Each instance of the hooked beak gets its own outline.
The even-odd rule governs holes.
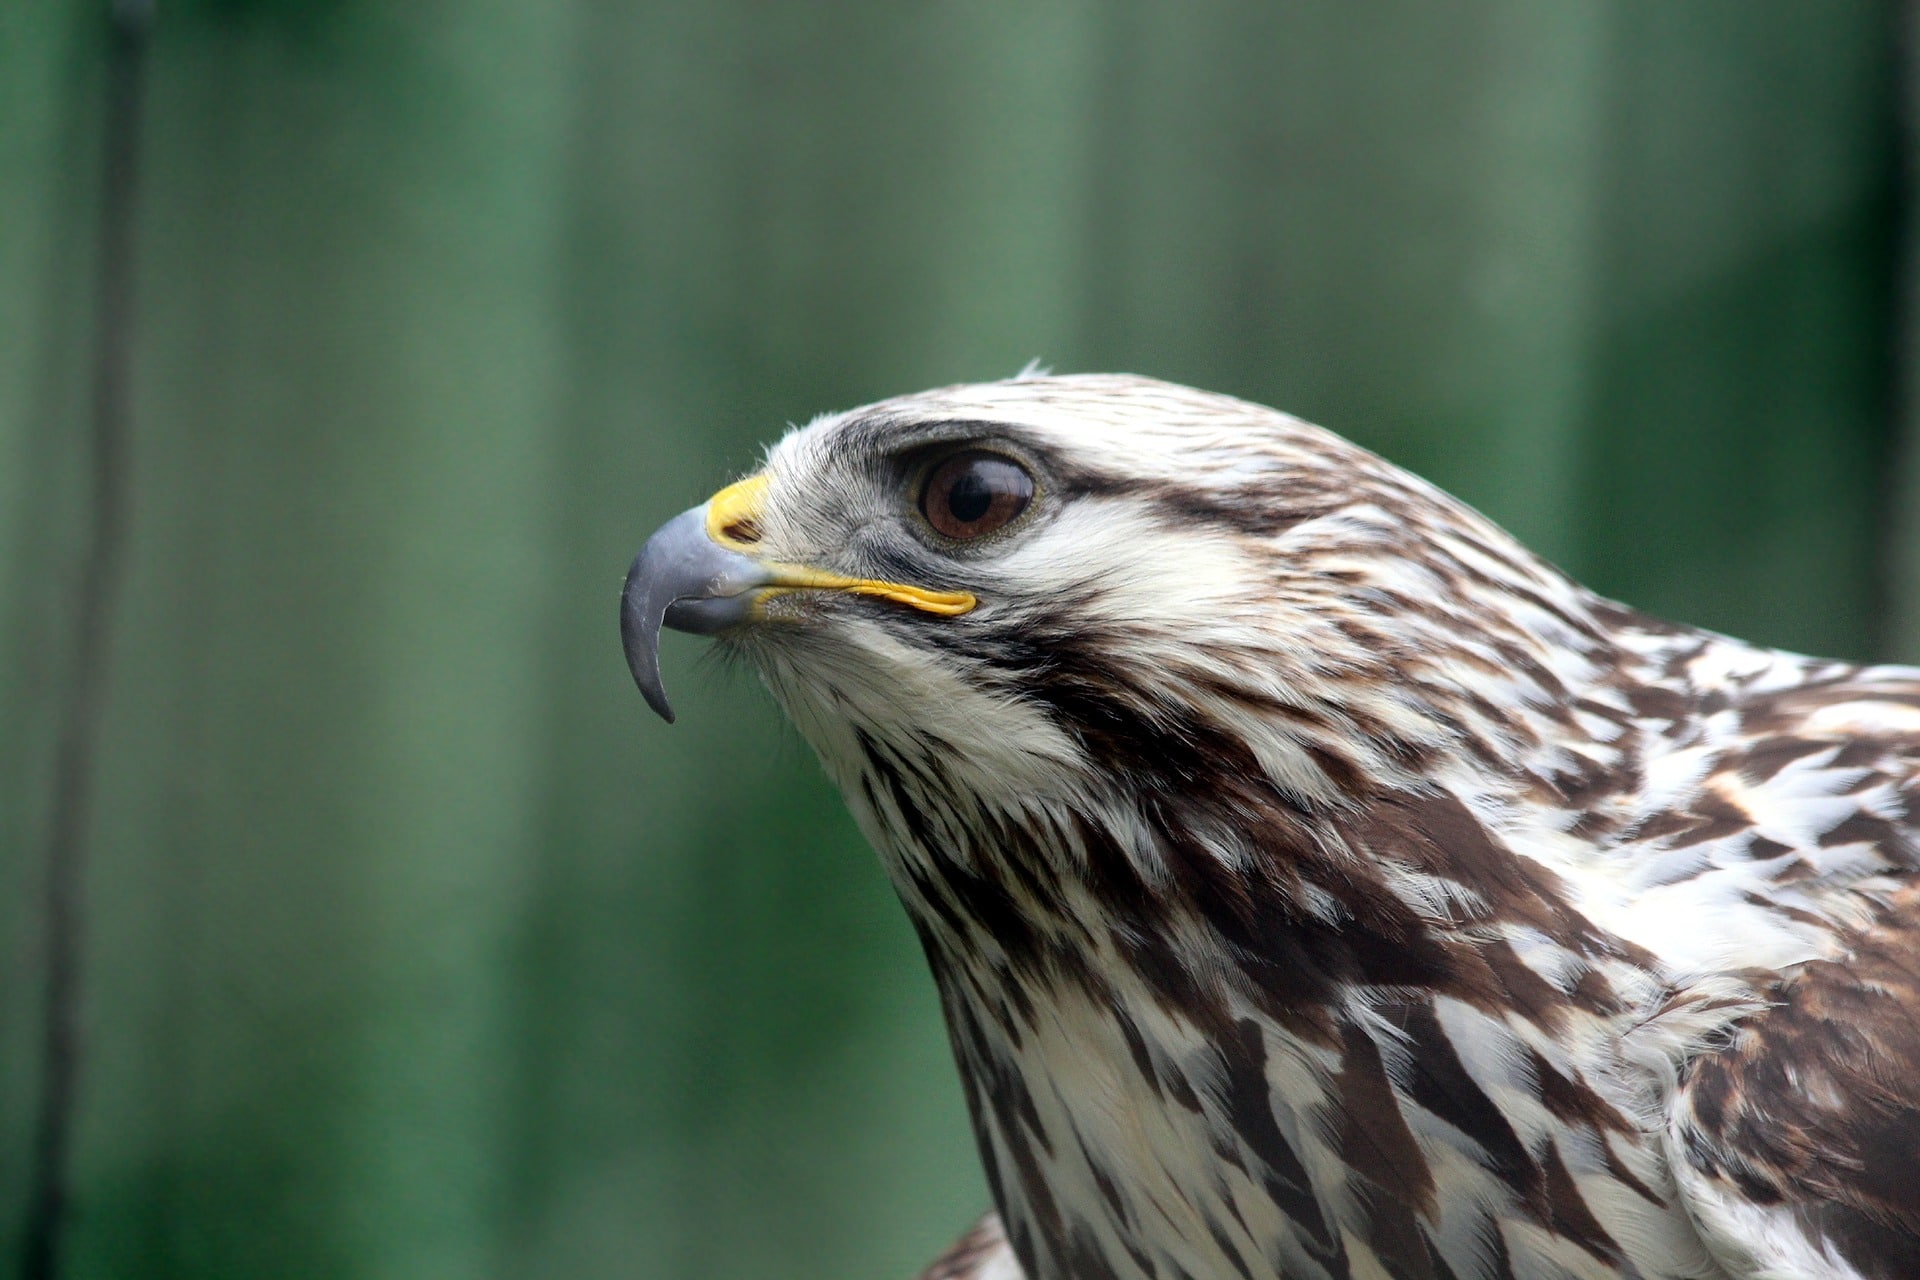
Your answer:
[[[809,567],[764,561],[752,554],[759,541],[759,519],[768,483],[766,476],[754,476],[721,490],[706,503],[675,516],[651,536],[633,562],[626,579],[621,606],[621,631],[629,668],[648,705],[670,724],[676,718],[666,698],[658,664],[658,639],[662,626],[706,636],[764,620],[764,600],[778,593],[797,590],[831,590],[882,597],[937,616],[957,616],[973,609],[978,601],[970,592],[946,592],[872,579],[859,579]]]

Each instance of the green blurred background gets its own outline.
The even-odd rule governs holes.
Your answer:
[[[1149,373],[1273,403],[1337,428],[1462,494],[1593,585],[1648,609],[1779,644],[1852,656],[1920,658],[1919,474],[1901,447],[1912,394],[1911,54],[1897,2],[1335,4],[647,4],[576,0],[162,0],[140,125],[131,522],[91,821],[85,1051],[66,1254],[70,1276],[904,1278],[986,1203],[929,982],[883,878],[803,746],[747,677],[700,666],[697,642],[668,641],[678,727],[649,717],[622,667],[614,611],[624,566],[648,531],[744,469],[786,422],[926,385],[1009,375],[1026,362]],[[0,1275],[16,1264],[38,1072],[48,801],[87,520],[88,406],[107,39],[102,0],[0,0],[0,1210]]]

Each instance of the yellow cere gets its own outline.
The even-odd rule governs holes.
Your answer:
[[[940,616],[960,616],[977,607],[977,597],[966,591],[949,592],[873,579],[861,579],[800,565],[767,564],[774,580],[766,591],[829,589],[883,598]],[[748,551],[759,541],[758,524],[770,480],[763,474],[755,474],[718,491],[709,501],[706,519],[707,534],[716,543],[731,550]]]
[[[707,503],[706,529],[710,538],[722,546],[737,550],[750,545],[758,540],[757,526],[769,481],[764,474],[755,474],[719,490]],[[753,536],[743,538],[738,535],[749,530]]]

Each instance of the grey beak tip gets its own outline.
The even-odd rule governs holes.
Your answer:
[[[624,651],[631,674],[648,705],[668,723],[674,723],[675,716],[666,696],[658,662],[658,640],[665,608],[664,603],[651,599],[643,563],[646,558],[644,550],[634,561],[628,573],[622,595],[620,622]]]
[[[720,633],[751,619],[752,589],[772,581],[766,567],[745,556],[715,544],[706,533],[706,507],[692,508],[664,524],[648,540],[630,566],[622,593],[621,624],[623,643],[629,668],[648,705],[669,724],[676,719],[665,694],[658,661],[659,637],[663,627],[708,636]]]

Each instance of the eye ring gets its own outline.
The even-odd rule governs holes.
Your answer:
[[[1038,487],[1031,473],[1020,463],[1000,453],[969,448],[945,457],[927,471],[919,497],[919,511],[930,527],[941,536],[956,541],[973,541],[999,531],[1017,520],[1030,506]]]

